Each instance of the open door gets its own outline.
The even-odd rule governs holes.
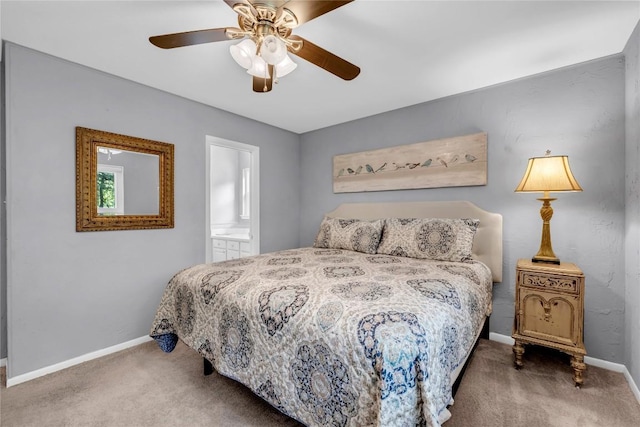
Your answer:
[[[215,137],[206,136],[206,157],[207,161],[206,172],[206,262],[215,262],[259,254],[260,250],[259,161],[259,147]]]

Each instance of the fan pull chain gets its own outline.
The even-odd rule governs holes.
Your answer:
[[[267,92],[268,90],[267,84],[268,72],[268,67],[269,66],[265,65],[265,76],[264,81],[263,92]]]

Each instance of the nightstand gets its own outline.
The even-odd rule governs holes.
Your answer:
[[[576,387],[580,387],[583,382],[582,374],[586,368],[584,357],[586,353],[583,341],[584,303],[584,274],[575,264],[567,263],[555,264],[535,263],[529,260],[521,259],[516,264],[515,315],[512,336],[515,341],[513,348],[516,369],[523,367],[524,344],[533,344],[553,348],[571,355],[571,365],[574,371],[573,377]]]

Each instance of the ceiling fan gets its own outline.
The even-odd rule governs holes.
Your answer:
[[[354,0],[319,1],[309,0],[224,0],[238,15],[238,28],[230,27],[200,30],[154,36],[148,39],[155,46],[166,49],[213,42],[244,39],[240,44],[230,46],[231,56],[253,76],[253,91],[258,92],[269,92],[278,79],[292,71],[297,65],[288,57],[287,51],[308,61],[345,80],[353,80],[360,72],[360,68],[301,37],[291,34],[293,29],[300,25],[349,3]]]

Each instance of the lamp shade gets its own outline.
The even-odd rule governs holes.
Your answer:
[[[267,35],[264,39],[262,43],[260,54],[266,63],[271,65],[275,65],[281,62],[285,58],[287,54],[287,50],[284,42],[273,35]]]
[[[230,46],[230,51],[231,55],[236,62],[237,63],[244,68],[247,69],[251,68],[252,64],[256,51],[256,45],[254,41],[250,39],[246,39],[235,45]]]
[[[296,69],[297,65],[288,55],[285,55],[284,59],[276,65],[276,75],[279,77],[283,77],[291,72]]]
[[[548,156],[530,158],[524,175],[520,183],[515,190],[515,192],[541,192],[545,193],[552,192],[575,191],[582,191],[582,189],[574,177],[569,166],[568,156]]]
[[[267,63],[259,56],[254,56],[252,60],[252,65],[247,71],[247,73],[253,76],[267,79],[271,77],[268,71],[267,67]]]

